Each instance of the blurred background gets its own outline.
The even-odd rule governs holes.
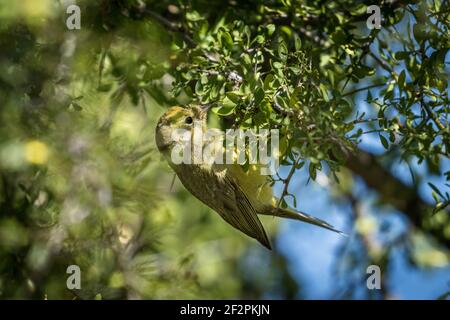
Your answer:
[[[180,49],[179,41],[157,17],[143,19],[130,8],[142,5],[142,1],[77,1],[81,8],[81,30],[68,30],[66,8],[72,1],[34,0],[9,1],[0,0],[0,299],[7,299],[407,299],[446,299],[450,290],[449,244],[450,230],[448,211],[438,212],[417,231],[418,224],[411,222],[407,210],[399,210],[350,166],[339,171],[339,185],[326,168],[318,173],[315,181],[310,181],[307,167],[296,172],[290,186],[298,209],[326,220],[350,236],[345,237],[305,224],[268,217],[261,218],[275,247],[271,252],[231,227],[186,191],[176,179],[172,188],[173,173],[155,149],[154,128],[159,116],[171,105],[190,100],[184,94],[175,99],[171,91]],[[364,135],[359,148],[379,161],[363,169],[376,175],[382,164],[389,178],[379,177],[386,186],[392,182],[394,198],[417,199],[410,204],[434,204],[428,181],[441,190],[448,190],[444,173],[450,171],[450,159],[442,157],[437,168],[431,170],[426,162],[404,162],[381,146],[378,135]],[[380,266],[382,274],[382,290],[368,290],[366,268],[374,264]],[[157,11],[177,16],[181,8],[178,2],[145,1],[146,5]],[[67,290],[68,265],[79,265],[81,270],[81,290]],[[366,91],[354,96],[354,106],[370,113],[371,105],[365,102]],[[446,228],[443,237],[433,238],[434,226]],[[276,183],[274,189],[277,196],[282,194],[283,183]],[[281,177],[288,176],[289,165],[280,169]],[[203,1],[193,2],[201,8]]]

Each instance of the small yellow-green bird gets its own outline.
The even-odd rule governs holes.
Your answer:
[[[164,156],[186,189],[197,198],[220,215],[226,222],[247,235],[257,240],[267,248],[271,250],[271,245],[263,226],[259,219],[257,214],[274,216],[298,220],[319,226],[343,234],[324,221],[301,212],[281,208],[276,205],[279,201],[272,195],[272,189],[266,181],[267,177],[254,170],[244,171],[241,165],[235,164],[202,163],[198,164],[175,164],[171,159],[172,150],[177,142],[173,138],[172,132],[177,129],[183,129],[193,131],[194,123],[200,122],[203,130],[207,130],[207,108],[194,105],[174,106],[162,115],[156,127],[156,142],[158,149]]]

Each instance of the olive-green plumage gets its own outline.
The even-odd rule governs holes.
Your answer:
[[[271,245],[263,226],[258,218],[258,214],[277,216],[303,221],[340,233],[327,223],[304,213],[277,207],[277,199],[273,197],[271,188],[267,182],[267,176],[260,175],[256,167],[245,172],[239,164],[218,164],[214,163],[190,164],[174,164],[171,158],[171,152],[176,143],[172,137],[173,130],[178,129],[192,130],[194,122],[200,121],[202,128],[206,131],[206,110],[196,106],[176,106],[171,108],[160,118],[156,130],[156,141],[158,149],[165,157],[186,189],[196,197],[219,214],[229,224],[253,238],[271,250]]]

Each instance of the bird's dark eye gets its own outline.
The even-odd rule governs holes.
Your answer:
[[[192,124],[193,121],[192,116],[191,118],[190,116],[186,118],[185,121],[186,124]]]

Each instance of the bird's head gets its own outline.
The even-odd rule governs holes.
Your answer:
[[[187,106],[174,106],[168,109],[159,119],[156,129],[156,143],[159,151],[164,152],[170,149],[174,142],[172,135],[173,130],[178,129],[184,129],[190,131],[194,128],[194,124],[199,123],[204,129],[206,126],[206,122],[208,106],[189,105]]]

